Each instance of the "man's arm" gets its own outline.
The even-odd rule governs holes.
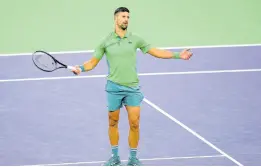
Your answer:
[[[83,68],[80,70],[85,71],[89,71],[95,68],[99,62],[101,60],[95,57],[92,57],[89,61],[85,62],[84,62],[82,66],[79,67]]]
[[[101,59],[95,58],[97,57],[93,57],[88,61],[84,62],[83,65],[78,66],[80,65],[75,66],[75,69],[72,70],[73,73],[77,75],[78,75],[82,72],[85,72],[90,71],[96,67],[100,60]]]
[[[193,55],[191,51],[190,53],[190,49],[184,49],[183,51],[179,52],[173,52],[166,50],[154,48],[150,48],[152,49],[149,49],[147,53],[155,57],[165,59],[174,59],[172,58],[188,60]]]
[[[157,58],[168,59],[181,59],[188,60],[193,55],[191,51],[190,53],[190,49],[184,49],[183,51],[179,52],[173,52],[166,50],[160,49],[156,49],[158,48],[153,47],[142,38],[138,36],[138,48],[140,48],[143,53],[147,53]]]

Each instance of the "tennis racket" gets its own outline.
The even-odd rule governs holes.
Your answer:
[[[38,50],[33,53],[32,58],[34,65],[41,70],[47,72],[52,72],[58,69],[60,69],[64,68],[72,70],[75,69],[73,66],[69,66],[62,63],[56,59],[50,54],[44,51]]]

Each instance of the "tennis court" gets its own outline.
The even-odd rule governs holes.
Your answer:
[[[186,46],[192,46],[194,55],[190,61],[157,59],[138,51],[138,67],[141,89],[145,96],[142,106],[141,119],[141,132],[138,156],[144,165],[157,166],[161,165],[182,166],[200,166],[215,165],[219,166],[254,165],[261,166],[261,128],[260,117],[261,79],[260,75],[261,69],[261,33],[260,10],[261,0],[221,0],[217,1],[199,0],[158,0],[148,1],[99,0],[57,1],[13,0],[0,0],[0,15],[1,21],[0,34],[1,38],[0,43],[0,165],[56,165],[69,166],[76,165],[99,166],[109,158],[111,150],[108,138],[108,124],[105,85],[108,72],[106,60],[104,58],[93,71],[76,76],[66,70],[60,70],[50,73],[42,72],[33,65],[31,54],[40,49],[49,52],[53,52],[56,58],[69,65],[81,64],[90,58],[93,50],[104,36],[113,30],[113,12],[117,7],[126,6],[132,11],[128,30],[138,34],[154,46],[178,52]],[[120,123],[120,140],[119,153],[122,160],[127,160],[129,152],[128,141],[128,124],[126,111],[122,108]]]
[[[259,87],[261,83],[260,74],[261,68],[260,45],[242,46],[193,47],[194,57],[188,61],[156,59],[148,55],[144,55],[138,52],[138,68],[142,90],[145,96],[141,114],[141,137],[138,155],[144,165],[156,166],[161,165],[179,165],[183,166],[196,165],[224,165],[228,166],[243,165],[261,165],[260,118],[260,105],[261,92]],[[0,90],[1,94],[0,109],[0,165],[100,165],[110,157],[110,147],[107,132],[108,123],[107,116],[105,87],[107,70],[105,58],[93,71],[76,76],[63,69],[52,73],[46,73],[39,70],[34,66],[30,55],[0,56],[0,65],[3,70],[0,71]],[[127,113],[124,108],[121,112],[120,129],[120,143],[119,152],[122,160],[126,160],[128,156],[128,145],[127,141],[128,131]],[[55,54],[56,58],[67,64],[79,64],[91,57],[91,52],[76,52]],[[9,64],[13,64],[11,69]]]

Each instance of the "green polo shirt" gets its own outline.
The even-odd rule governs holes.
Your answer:
[[[146,41],[137,35],[130,32],[127,32],[123,38],[119,37],[115,32],[111,32],[95,49],[94,55],[97,59],[101,60],[104,55],[106,55],[107,64],[108,64],[109,73],[107,79],[118,84],[126,86],[133,87],[138,86],[139,82],[138,75],[136,67],[137,51],[138,47],[145,55],[151,47]]]

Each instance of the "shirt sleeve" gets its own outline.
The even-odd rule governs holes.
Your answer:
[[[138,49],[139,47],[144,54],[148,52],[151,48],[152,47],[151,44],[150,44],[145,40],[143,38],[139,37],[138,40]]]
[[[99,42],[101,43],[96,47],[94,51],[94,55],[93,56],[99,60],[101,60],[103,57],[105,52],[104,41],[101,41],[103,42]]]

